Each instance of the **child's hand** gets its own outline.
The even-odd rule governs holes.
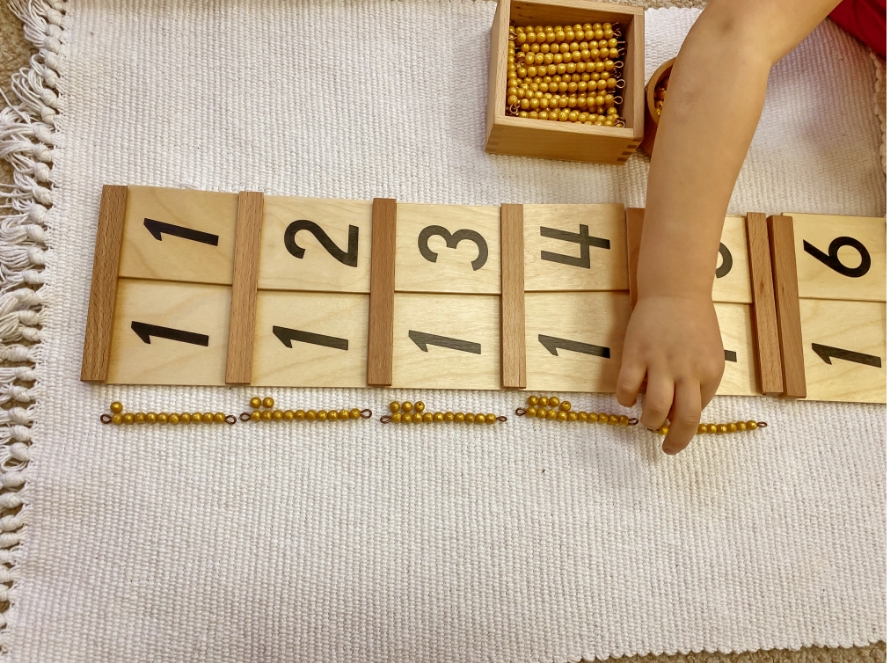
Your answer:
[[[646,393],[641,423],[649,429],[658,429],[669,419],[669,431],[661,447],[666,454],[676,454],[686,447],[697,430],[702,410],[715,394],[724,370],[724,352],[717,319],[711,298],[680,298],[658,296],[639,299],[630,319],[624,345],[621,370],[617,384],[617,401],[626,408],[634,405],[643,380],[647,379]]]

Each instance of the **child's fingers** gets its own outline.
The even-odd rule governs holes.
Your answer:
[[[616,397],[619,404],[625,407],[631,407],[636,404],[637,395],[646,375],[646,369],[644,365],[640,364],[635,364],[629,365],[623,364],[620,371],[617,382]]]
[[[720,383],[720,378],[704,382],[701,386],[701,406],[703,410],[711,401],[716,394],[718,388]]]
[[[669,378],[653,373],[652,375],[648,374],[646,393],[643,410],[640,421],[646,428],[657,429],[664,425],[668,414],[671,408],[674,397],[674,382]]]
[[[676,454],[686,447],[696,432],[700,421],[702,408],[700,385],[694,380],[683,380],[676,384],[673,412],[669,425],[669,431],[662,446],[663,451],[668,454]]]

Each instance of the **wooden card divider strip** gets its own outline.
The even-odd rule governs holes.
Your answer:
[[[91,288],[81,370],[81,381],[105,381],[108,375],[112,332],[116,302],[117,284],[127,197],[127,186],[105,185],[102,190],[94,258]]]
[[[501,321],[501,367],[503,388],[525,389],[527,384],[524,285],[524,241],[523,206],[515,204],[503,204],[500,209],[501,285],[500,317]]]
[[[770,395],[778,395],[783,393],[784,387],[782,362],[779,341],[779,330],[766,217],[764,213],[748,213],[746,217],[747,240],[753,301],[753,318],[755,331],[756,357],[759,379],[759,387],[762,393]]]
[[[258,277],[264,202],[264,195],[260,192],[239,192],[235,239],[232,290],[225,380],[226,384],[250,384],[252,380],[252,370],[258,287]]]
[[[780,347],[783,365],[784,396],[792,398],[806,398],[806,379],[800,321],[800,312],[792,218],[788,216],[772,216],[767,219],[774,281]]]
[[[644,208],[626,208],[625,213],[627,258],[628,262],[628,274],[630,301],[632,310],[636,304],[638,295],[637,290],[637,268],[644,217]]]
[[[391,386],[393,370],[393,333],[397,207],[396,200],[377,198],[373,200],[369,311],[369,327],[367,353],[367,386]]]

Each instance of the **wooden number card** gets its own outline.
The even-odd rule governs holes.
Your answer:
[[[628,291],[628,279],[624,209],[622,205],[523,205],[525,267],[525,288],[526,292],[551,291]]]
[[[119,277],[125,277],[199,283],[232,284],[235,232],[237,213],[237,194],[131,186],[128,191],[120,259]]]
[[[370,293],[372,207],[370,202],[270,196],[265,196],[258,287],[262,290],[291,290]]]
[[[887,289],[885,255],[885,218],[814,215],[785,213],[793,219],[793,226],[799,298],[806,298],[884,302]]]
[[[252,384],[257,386],[429,388],[615,392],[636,283],[636,267],[645,211],[612,204],[470,206],[404,203],[391,199],[357,201],[179,190],[137,186],[106,186],[102,191],[81,380],[123,384],[194,385]],[[778,394],[809,399],[884,402],[887,395],[885,332],[885,219],[805,215],[770,217],[752,214],[726,217],[711,289],[725,350],[725,371],[718,393],[733,395]]]
[[[481,207],[446,205],[428,205],[399,203],[397,207],[397,231],[395,289],[399,292],[416,292],[500,294],[499,208],[495,207]]]

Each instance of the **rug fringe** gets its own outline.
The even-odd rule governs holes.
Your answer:
[[[0,603],[8,603],[8,609],[0,614],[0,653],[8,653],[11,635],[7,628],[7,618],[15,607],[17,550],[26,533],[29,514],[27,495],[27,468],[30,457],[31,425],[40,390],[39,372],[46,242],[44,235],[46,214],[52,203],[52,165],[56,119],[61,106],[58,89],[60,60],[64,52],[65,0],[9,0],[9,8],[22,21],[25,38],[38,50],[26,67],[13,74],[11,81],[13,97],[0,112],[0,157],[13,165],[13,185],[0,186],[0,363],[0,508],[4,513],[0,519]]]

